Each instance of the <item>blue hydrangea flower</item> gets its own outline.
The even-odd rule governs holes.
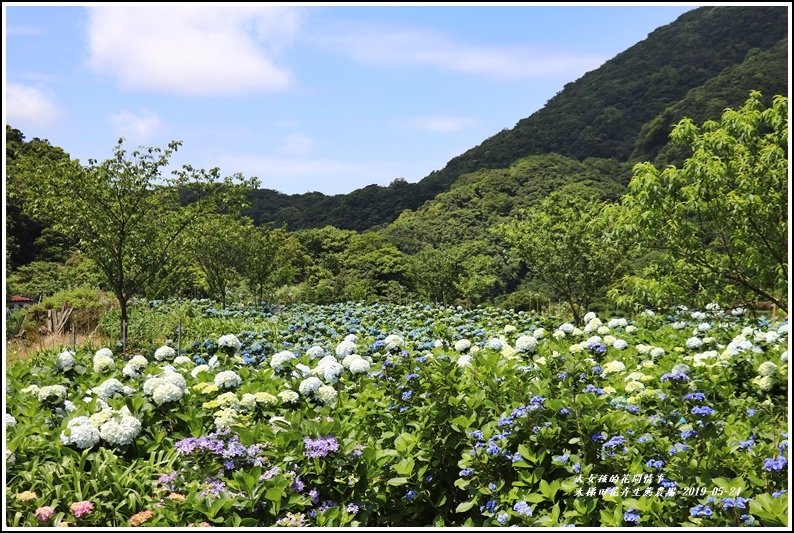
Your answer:
[[[782,471],[786,469],[788,464],[786,458],[782,456],[778,456],[777,458],[768,458],[764,460],[764,469],[768,471]]]
[[[513,510],[521,515],[528,516],[532,516],[532,509],[526,501],[522,500],[514,503]]]
[[[662,469],[664,465],[664,461],[651,459],[646,464],[648,467],[656,469]]]
[[[748,499],[741,497],[737,497],[733,498],[723,498],[722,503],[725,510],[733,508],[741,509],[745,509],[747,507]]]
[[[699,517],[710,516],[714,513],[708,505],[699,504],[690,509],[690,517]]]
[[[638,509],[630,509],[625,513],[623,518],[625,522],[631,523],[635,525],[639,523],[641,517]]]

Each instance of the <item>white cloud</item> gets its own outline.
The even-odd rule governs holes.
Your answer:
[[[309,153],[316,144],[316,141],[311,137],[301,134],[289,134],[282,139],[280,149],[279,151],[284,154],[291,155],[305,155]]]
[[[95,70],[115,77],[124,88],[157,91],[187,95],[213,95],[285,90],[293,83],[291,73],[275,61],[281,49],[291,41],[300,24],[299,13],[293,8],[258,5],[246,6],[155,5],[91,7],[88,27],[89,41],[89,66]]]
[[[155,113],[147,109],[143,109],[140,113],[134,113],[126,110],[108,117],[108,121],[113,127],[117,136],[121,136],[132,142],[142,142],[151,138],[162,129],[164,125],[162,119]]]
[[[6,94],[7,123],[19,128],[44,127],[52,125],[60,115],[54,100],[48,92],[33,86],[16,83],[8,83]]]
[[[458,131],[474,125],[476,122],[470,118],[462,117],[427,116],[415,117],[407,119],[404,123],[409,127],[432,132],[443,133],[448,133]]]
[[[590,54],[576,54],[544,51],[538,48],[523,46],[493,46],[464,43],[444,34],[421,29],[393,29],[384,27],[351,25],[337,28],[317,38],[320,42],[337,50],[364,64],[397,67],[426,66],[454,72],[504,79],[516,79],[533,78],[558,74],[580,74],[599,66],[608,58]]]

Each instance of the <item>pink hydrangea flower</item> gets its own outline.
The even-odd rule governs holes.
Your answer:
[[[70,508],[75,517],[78,518],[91,513],[93,511],[94,507],[93,503],[89,501],[79,501],[71,504]]]
[[[42,506],[35,510],[35,515],[39,521],[43,522],[48,520],[52,517],[56,510],[51,506]]]

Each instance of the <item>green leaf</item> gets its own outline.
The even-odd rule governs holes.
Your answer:
[[[395,477],[388,480],[386,484],[393,486],[400,486],[408,483],[408,479],[405,477]]]
[[[456,513],[463,513],[471,509],[477,503],[474,501],[465,501],[467,502],[463,502],[456,507]]]

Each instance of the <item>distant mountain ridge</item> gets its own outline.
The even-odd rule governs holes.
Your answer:
[[[670,128],[685,115],[700,121],[718,117],[723,108],[741,105],[750,89],[760,89],[767,97],[788,91],[787,44],[789,22],[787,8],[782,6],[700,7],[684,14],[672,23],[654,30],[648,37],[577,80],[568,84],[541,109],[519,121],[514,128],[501,131],[448,162],[444,168],[433,172],[418,183],[396,180],[386,187],[371,185],[346,194],[330,196],[315,192],[289,196],[266,188],[252,192],[250,214],[256,223],[286,224],[290,230],[328,225],[361,231],[386,224],[396,219],[404,209],[416,209],[450,187],[460,176],[484,169],[507,168],[516,161],[531,155],[557,153],[580,161],[590,157],[615,159],[620,162],[647,160],[674,161],[678,155],[666,143]]]

